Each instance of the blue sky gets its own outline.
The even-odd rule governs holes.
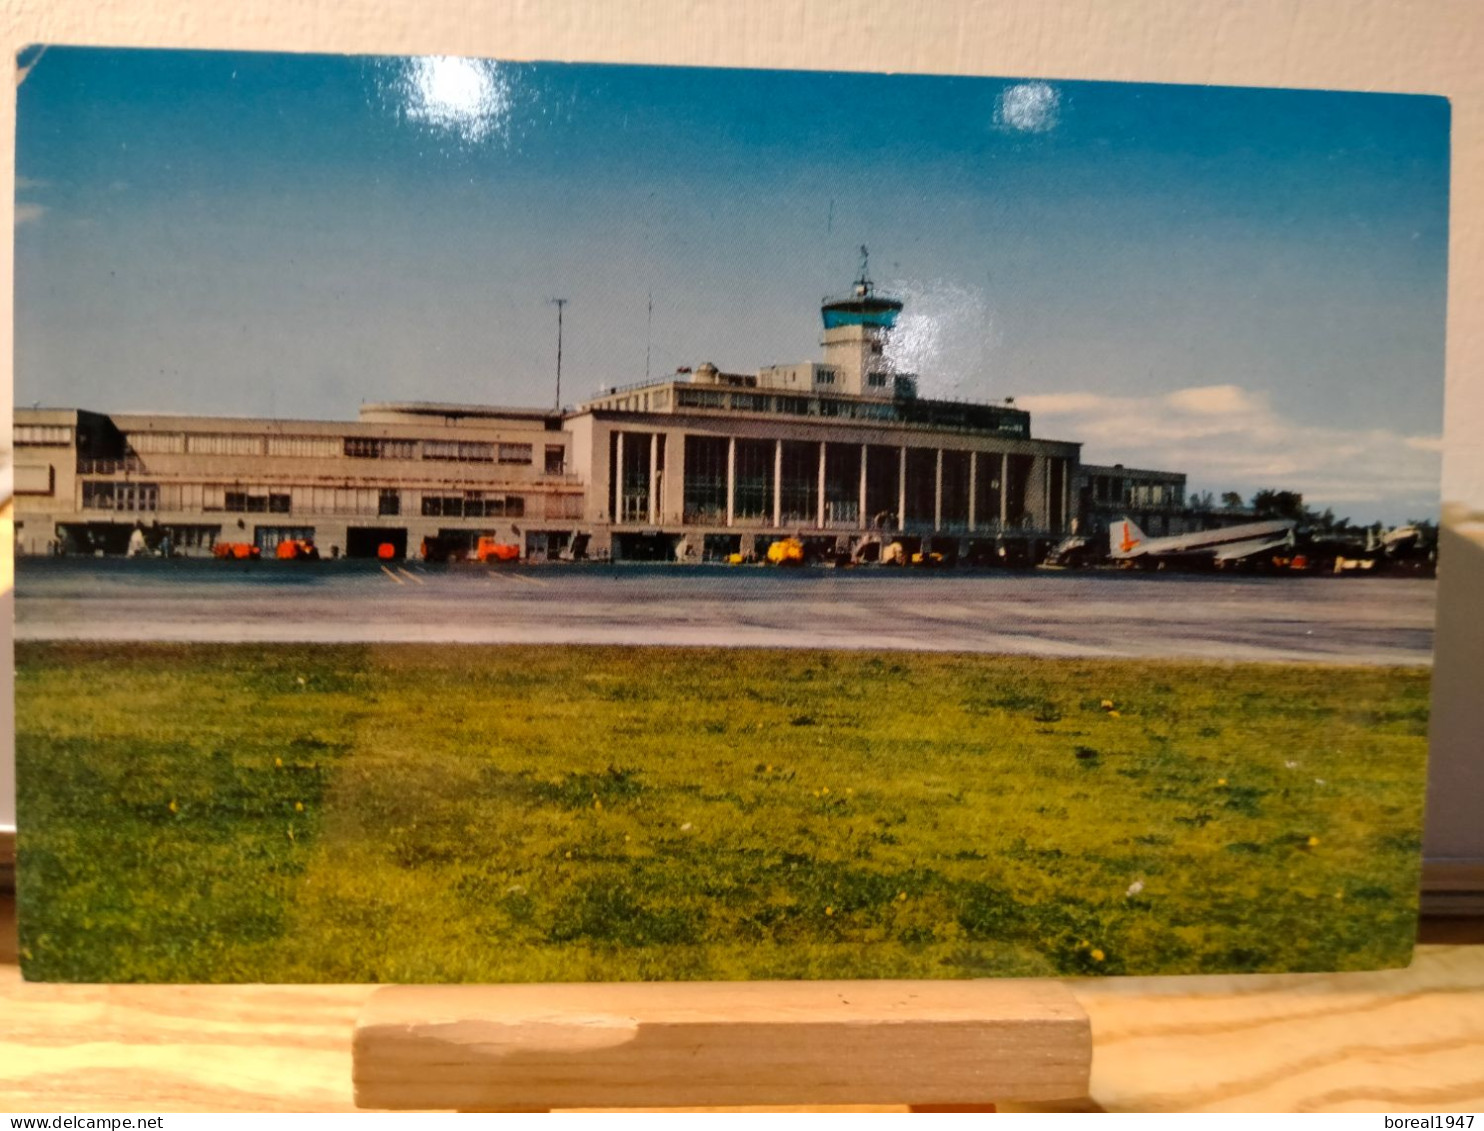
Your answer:
[[[410,399],[541,405],[553,397],[556,295],[566,297],[563,401],[646,376],[709,360],[734,371],[817,355],[819,298],[847,287],[866,243],[877,282],[909,302],[895,349],[931,394],[984,400],[1013,396],[1032,411],[1035,434],[1085,441],[1084,459],[1187,470],[1195,490],[1287,486],[1359,518],[1399,518],[1436,511],[1446,285],[1448,104],[1430,97],[992,79],[53,48],[22,57],[17,149],[16,401],[92,407],[350,419],[361,400]]]

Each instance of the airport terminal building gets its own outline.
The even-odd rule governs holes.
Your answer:
[[[309,540],[330,557],[415,557],[427,539],[458,552],[490,536],[537,560],[571,554],[619,560],[700,560],[763,552],[777,537],[796,536],[813,552],[870,558],[888,541],[968,561],[1034,562],[1069,532],[1106,530],[1109,519],[1130,512],[1150,534],[1183,530],[1184,474],[1081,465],[1079,443],[1033,437],[1029,412],[1007,405],[919,398],[915,376],[894,370],[886,347],[902,304],[876,293],[864,275],[849,296],[823,304],[823,359],[740,374],[705,364],[659,380],[606,389],[585,404],[564,411],[430,403],[366,404],[352,423],[17,408],[14,434],[17,550],[21,554],[123,554],[141,528],[151,549],[203,556],[221,542],[252,543],[269,556],[281,541]]]

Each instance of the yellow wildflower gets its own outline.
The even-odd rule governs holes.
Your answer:
[[[1218,786],[1223,786],[1227,785],[1227,779],[1223,777],[1224,778],[1218,778],[1217,783]]]
[[[1320,838],[1311,835],[1307,840],[1307,846],[1311,848],[1317,847],[1320,843]]]
[[[1102,962],[1105,958],[1105,954],[1103,950],[1099,948],[1094,948],[1091,952],[1091,957],[1094,962]]]
[[[1117,718],[1121,717],[1121,713],[1116,710],[1109,710],[1108,713],[1109,717]]]
[[[284,765],[281,757],[276,757],[274,763],[276,767],[280,768]]]
[[[907,897],[907,892],[903,891],[899,892],[898,899],[900,901],[906,901]]]
[[[826,916],[834,916],[834,908],[831,906],[827,907],[825,912]]]
[[[302,801],[296,801],[294,806],[295,812],[303,813],[304,807]]]
[[[179,807],[176,800],[172,799],[169,804],[168,808],[171,813],[178,813]]]

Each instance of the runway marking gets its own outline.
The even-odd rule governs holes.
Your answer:
[[[391,570],[387,566],[383,565],[381,569],[384,574],[393,581],[400,585],[407,584]]]
[[[519,574],[510,574],[511,579],[534,585],[543,586],[548,586],[551,582],[544,580],[538,579]]]
[[[420,585],[424,585],[427,583],[422,579],[404,568],[399,567],[398,571],[404,576]]]

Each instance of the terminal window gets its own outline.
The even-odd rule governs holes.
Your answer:
[[[245,513],[289,513],[291,509],[291,496],[286,493],[274,493],[262,494],[229,490],[224,493],[224,510]]]
[[[346,437],[344,441],[344,455],[353,458],[374,458],[413,459],[416,455],[416,441],[406,440],[385,439],[372,437]]]
[[[476,462],[489,463],[495,461],[495,448],[493,444],[485,442],[424,441],[422,457],[426,460],[435,460],[459,462]]]
[[[52,425],[16,425],[14,429],[14,443],[19,446],[30,445],[70,445],[72,441],[72,430],[70,426]]]
[[[158,485],[141,483],[116,483],[109,481],[83,481],[83,508],[122,511],[154,511],[158,509]]]
[[[202,433],[186,435],[186,451],[191,454],[220,455],[260,455],[264,454],[266,437],[261,435],[230,433]]]

